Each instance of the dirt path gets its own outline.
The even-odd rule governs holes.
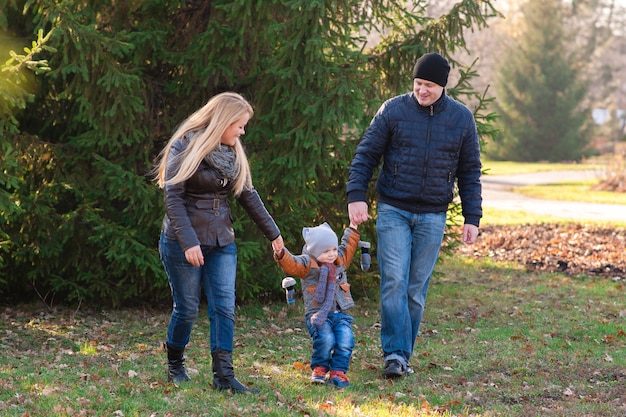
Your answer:
[[[560,217],[590,220],[626,221],[626,206],[617,204],[600,204],[565,201],[536,199],[512,192],[512,188],[526,185],[556,183],[560,182],[593,179],[603,174],[599,171],[589,170],[587,171],[555,171],[501,176],[491,175],[482,176],[483,190],[483,206],[504,210],[523,211]]]

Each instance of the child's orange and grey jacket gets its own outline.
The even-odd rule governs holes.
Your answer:
[[[320,267],[318,261],[304,249],[302,255],[293,255],[285,248],[282,254],[273,256],[275,260],[280,266],[285,274],[302,279],[302,286],[303,298],[305,309],[305,316],[308,316],[320,310],[321,304],[316,303],[313,299],[319,280],[320,274]],[[354,306],[354,302],[350,291],[350,285],[347,281],[347,277],[346,270],[352,260],[357,249],[360,238],[360,234],[356,229],[348,228],[344,231],[338,251],[338,256],[335,262],[337,274],[337,283],[335,293],[335,304],[330,311],[344,311]]]

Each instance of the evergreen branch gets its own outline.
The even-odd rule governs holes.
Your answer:
[[[47,60],[34,60],[34,56],[45,50],[56,52],[54,48],[47,46],[46,44],[50,39],[56,28],[52,28],[44,38],[43,33],[43,29],[38,30],[37,40],[32,42],[32,48],[25,47],[24,50],[27,54],[25,55],[21,55],[12,50],[9,51],[11,58],[3,65],[1,70],[16,74],[20,73],[24,68],[28,68],[38,74],[42,72],[50,70]]]

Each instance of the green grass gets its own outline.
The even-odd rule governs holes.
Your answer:
[[[626,304],[624,300],[624,280],[528,272],[516,265],[494,263],[487,259],[445,258],[432,281],[422,328],[412,361],[416,374],[396,382],[382,379],[376,271],[354,280],[353,291],[358,305],[353,310],[356,345],[349,375],[353,385],[344,390],[309,383],[311,342],[303,322],[301,299],[293,309],[282,303],[246,305],[238,309],[234,359],[238,379],[261,390],[260,395],[240,396],[211,389],[209,325],[202,308],[187,353],[187,367],[193,381],[179,386],[166,382],[166,357],[160,346],[165,336],[170,306],[156,306],[152,309],[73,310],[60,307],[52,312],[37,305],[5,306],[0,309],[0,415],[5,416],[295,416],[537,417],[542,416],[595,417],[626,415]],[[485,224],[525,224],[573,221],[521,212],[501,211],[485,208]],[[501,165],[498,170],[513,170],[513,165]]]
[[[571,170],[603,170],[606,166],[606,162],[595,162],[593,161],[585,163],[526,163],[506,161],[493,161],[485,160],[483,163],[483,168],[487,171],[489,175],[503,175],[524,174],[528,173],[552,171]]]
[[[524,211],[514,210],[501,210],[489,207],[483,208],[483,217],[481,220],[481,225],[515,225],[559,223],[564,224],[577,223],[592,224],[600,226],[626,227],[626,222],[613,220],[609,221],[605,221],[593,219],[579,219],[567,218],[555,216],[551,216]],[[460,215],[456,221],[462,222],[462,218]]]
[[[201,315],[192,334],[187,363],[193,381],[179,386],[166,383],[166,359],[160,345],[165,335],[168,318],[168,307],[156,310],[75,311],[58,308],[53,314],[34,306],[4,307],[1,313],[0,414],[4,416],[96,416],[113,415],[136,416],[314,416],[525,416],[564,415],[571,417],[620,415],[626,406],[626,307],[623,302],[624,282],[584,277],[529,273],[516,266],[462,258],[446,258],[441,268],[442,275],[433,279],[422,329],[412,361],[416,374],[399,381],[383,380],[376,292],[354,288],[357,305],[354,310],[356,345],[349,375],[353,385],[344,391],[309,383],[311,343],[303,322],[301,300],[291,309],[281,302],[268,305],[249,305],[239,309],[237,318],[235,363],[238,379],[261,390],[258,396],[237,396],[212,390],[207,318]],[[375,288],[378,274],[367,273]]]
[[[596,191],[591,188],[598,183],[598,180],[586,180],[588,181],[570,182],[566,182],[555,184],[536,185],[519,187],[514,189],[515,192],[531,197],[543,199],[566,201],[580,201],[590,203],[613,204],[622,204],[626,205],[626,193],[618,193],[606,191]]]

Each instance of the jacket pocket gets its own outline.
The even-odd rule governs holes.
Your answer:
[[[354,306],[354,302],[350,290],[350,284],[346,282],[339,283],[339,289],[337,292],[336,300],[341,310],[346,310]]]

